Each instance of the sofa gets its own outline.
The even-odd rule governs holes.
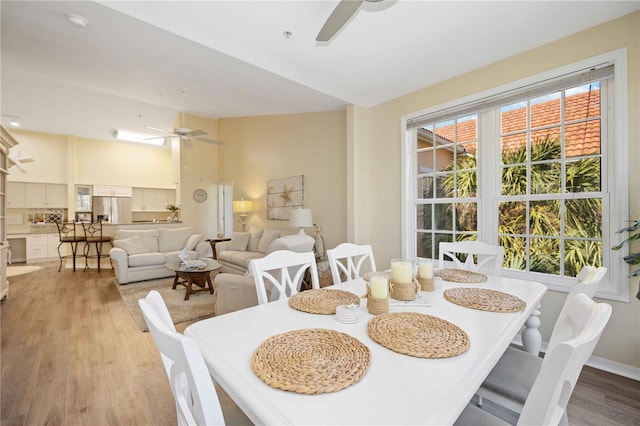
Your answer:
[[[163,266],[169,261],[178,260],[178,254],[182,251],[188,252],[190,260],[211,256],[212,251],[209,243],[202,240],[202,234],[194,234],[192,228],[188,227],[182,228],[164,228],[144,230],[117,230],[113,242],[113,246],[109,253],[114,268],[117,281],[121,285],[133,282],[174,276],[175,272]]]
[[[266,228],[262,229],[252,227],[246,232],[234,232],[230,241],[219,242],[215,244],[218,263],[222,265],[220,272],[244,275],[247,273],[249,262],[254,259],[264,257],[265,255],[277,250],[288,250],[298,252],[308,252],[314,250],[315,239],[305,234],[300,234],[284,235],[282,230]]]

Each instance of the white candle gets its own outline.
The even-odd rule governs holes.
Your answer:
[[[371,291],[371,297],[377,299],[386,299],[388,295],[388,282],[387,278],[383,277],[371,277],[369,282]]]
[[[418,273],[421,278],[433,278],[433,267],[432,263],[428,262],[423,262],[419,264]]]
[[[405,284],[413,282],[413,275],[412,266],[411,262],[403,261],[398,261],[396,262],[392,262],[391,266],[392,272],[392,280],[397,283],[403,283]]]

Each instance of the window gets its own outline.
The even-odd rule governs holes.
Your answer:
[[[628,300],[628,281],[623,278],[626,267],[611,268],[614,262],[624,263],[610,248],[618,242],[613,231],[622,227],[629,218],[613,215],[614,211],[625,211],[628,181],[626,150],[625,114],[617,113],[626,103],[626,75],[615,68],[616,59],[590,64],[575,64],[569,73],[559,69],[554,76],[540,76],[507,90],[496,89],[494,93],[442,106],[406,119],[405,169],[410,171],[404,182],[404,250],[408,256],[438,258],[438,244],[443,241],[480,240],[505,247],[504,275],[540,280],[555,289],[567,289],[583,265],[608,266],[610,282],[602,293],[614,299]]]

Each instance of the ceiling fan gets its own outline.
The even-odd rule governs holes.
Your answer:
[[[35,161],[34,160],[34,158],[30,156],[27,156],[23,157],[18,152],[18,156],[13,155],[15,154],[10,153],[7,157],[8,161],[10,165],[15,165],[20,171],[25,172],[26,172],[26,170],[23,164],[23,163],[27,163]]]
[[[185,126],[185,113],[183,107],[182,116],[181,127],[174,128],[170,135],[159,136],[152,138],[148,138],[149,140],[154,139],[165,138],[165,143],[167,138],[174,137],[179,137],[184,146],[189,149],[193,147],[192,139],[196,140],[221,146],[227,145],[223,142],[203,137],[209,133],[201,129],[193,130]],[[186,93],[188,89],[184,88],[181,88],[181,93]],[[155,130],[163,130],[149,127],[148,128]]]
[[[361,7],[365,3],[377,3],[384,0],[341,0],[329,17],[316,37],[316,41],[321,42],[328,42],[346,25]],[[380,8],[376,8],[377,10],[388,7],[387,5]],[[385,1],[385,3],[393,3],[390,1]]]

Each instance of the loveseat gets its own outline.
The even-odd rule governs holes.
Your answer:
[[[277,250],[288,250],[298,252],[308,252],[313,251],[315,242],[313,238],[305,234],[284,235],[281,230],[267,228],[263,229],[251,227],[248,232],[234,232],[230,241],[219,242],[215,244],[218,263],[222,265],[220,272],[225,273],[230,273],[242,275],[246,274],[251,260],[263,257],[267,254]]]
[[[144,230],[117,230],[113,243],[113,247],[109,252],[119,285],[133,282],[168,277],[175,275],[173,271],[163,266],[169,261],[178,260],[178,254],[183,251],[187,252],[191,259],[196,259],[211,256],[211,247],[209,243],[202,240],[202,234],[194,234],[191,227],[182,228],[164,228]]]

